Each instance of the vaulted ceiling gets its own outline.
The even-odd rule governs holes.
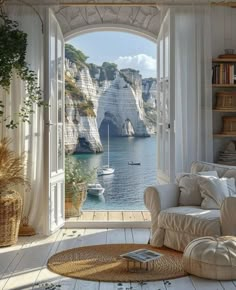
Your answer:
[[[60,23],[62,29],[65,36],[69,36],[74,35],[74,33],[91,31],[101,29],[105,30],[108,29],[128,30],[149,36],[151,38],[155,39],[159,30],[160,22],[160,10],[156,7],[122,7],[116,6],[112,7],[102,7],[90,6],[88,7],[61,7],[55,8],[55,12],[56,16]]]

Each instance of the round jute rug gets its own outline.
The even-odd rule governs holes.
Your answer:
[[[181,277],[187,275],[183,268],[182,257],[182,253],[165,248],[155,248],[146,244],[109,244],[107,245],[99,245],[76,248],[57,253],[50,258],[47,265],[50,270],[56,273],[64,276],[86,280],[109,282],[130,282],[153,281]],[[164,254],[159,259],[154,261],[154,269],[147,271],[143,270],[140,272],[130,272],[127,268],[127,262],[119,255],[139,249],[147,249]]]

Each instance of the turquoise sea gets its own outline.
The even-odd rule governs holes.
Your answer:
[[[143,200],[143,194],[144,190],[147,186],[155,183],[157,174],[156,136],[151,136],[150,138],[120,137],[110,137],[110,166],[115,169],[114,175],[110,175],[97,177],[93,182],[98,182],[106,189],[102,197],[96,197],[88,195],[83,207],[84,210],[139,210],[146,209]],[[83,160],[84,165],[88,168],[98,168],[107,164],[107,140],[105,137],[102,141],[104,149],[104,153],[96,154],[81,154],[73,155],[73,158]],[[141,162],[141,165],[128,165],[128,161]]]

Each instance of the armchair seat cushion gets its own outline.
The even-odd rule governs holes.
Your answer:
[[[166,234],[162,235],[164,238],[163,244],[168,247],[181,251],[183,251],[186,245],[191,241],[196,238],[204,236],[217,236],[221,235],[220,210],[204,210],[199,207],[195,206],[181,206],[179,207],[174,207],[166,209],[161,211],[158,218],[158,228],[164,230]]]

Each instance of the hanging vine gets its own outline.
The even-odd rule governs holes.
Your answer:
[[[26,61],[25,61],[27,45],[27,34],[24,32],[18,29],[18,23],[9,19],[7,15],[0,9],[0,85],[4,90],[9,91],[10,86],[14,71],[25,84],[26,94],[24,98],[23,103],[16,114],[15,118],[11,118],[5,114],[5,108],[2,100],[0,100],[0,114],[1,122],[6,122],[6,127],[13,129],[18,127],[20,121],[30,123],[31,114],[34,113],[33,107],[35,103],[39,107],[46,105],[42,98],[42,93],[40,88],[38,85],[38,79],[36,73],[30,69]]]

